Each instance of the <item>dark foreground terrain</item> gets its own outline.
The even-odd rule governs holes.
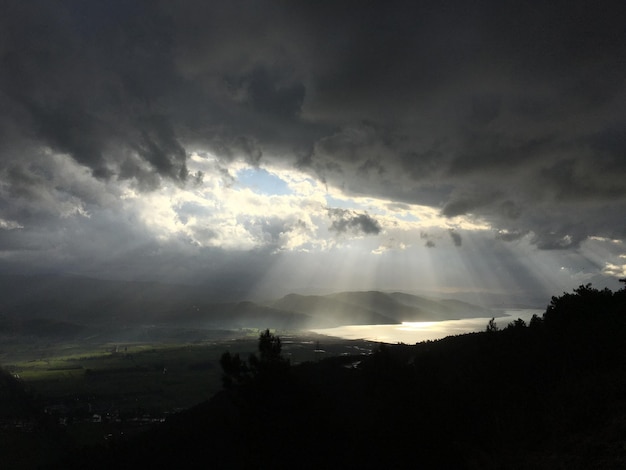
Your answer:
[[[222,389],[221,355],[226,351],[246,358],[258,348],[259,329],[215,330],[163,327],[146,327],[117,331],[88,338],[68,338],[64,328],[60,335],[53,330],[39,335],[29,331],[27,335],[0,335],[0,436],[0,454],[12,469],[38,468],[84,447],[96,447],[131,438],[160,424],[174,413],[205,401]],[[356,356],[370,354],[376,344],[369,341],[351,341],[301,331],[295,332],[281,331],[282,355],[293,364],[344,355]]]
[[[221,356],[225,388],[205,402],[172,416],[152,429],[133,437],[118,436],[99,445],[67,449],[65,455],[49,463],[46,468],[504,468],[548,468],[553,469],[626,468],[626,290],[614,292],[582,286],[573,293],[553,298],[543,317],[536,317],[527,325],[520,321],[501,326],[490,323],[483,332],[412,345],[380,345],[371,356],[343,355],[293,366],[285,357],[281,339],[267,331],[259,337],[257,354],[249,357],[229,352]],[[17,403],[27,403],[17,382],[7,380],[2,392]],[[25,405],[15,413],[37,413]],[[62,432],[51,426],[46,431],[55,436]]]

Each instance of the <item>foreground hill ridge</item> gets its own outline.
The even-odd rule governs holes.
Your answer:
[[[181,286],[140,282],[102,281],[92,279],[56,276],[12,277],[0,276],[0,316],[17,319],[22,323],[18,330],[27,334],[29,325],[35,335],[46,330],[36,324],[36,319],[55,320],[60,326],[53,331],[63,336],[62,324],[67,324],[67,336],[80,334],[81,326],[93,326],[101,328],[122,327],[153,324],[200,328],[254,328],[295,329],[322,328],[358,324],[395,324],[407,321],[435,321],[494,315],[491,310],[454,299],[436,300],[402,292],[360,291],[339,292],[325,295],[289,294],[279,299],[264,302],[244,301],[217,302],[210,292],[205,292],[201,286]]]

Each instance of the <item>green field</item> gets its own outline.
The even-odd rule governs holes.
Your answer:
[[[46,407],[63,407],[131,414],[147,414],[158,416],[192,406],[209,398],[221,388],[221,373],[219,358],[223,352],[239,353],[243,358],[256,351],[259,330],[250,329],[233,332],[207,333],[207,339],[187,342],[182,337],[175,341],[114,343],[80,342],[37,343],[3,342],[0,362],[3,367],[21,379],[31,393],[41,399]],[[339,340],[304,332],[278,332],[283,341],[283,352],[294,364],[340,354],[358,354],[371,348],[371,343]],[[321,347],[326,353],[314,352]]]
[[[111,341],[111,334],[103,341],[104,334],[80,341],[56,340],[16,336],[0,338],[0,366],[18,377],[35,401],[37,409],[46,410],[46,425],[36,424],[30,430],[21,426],[0,426],[0,452],[11,464],[11,468],[35,468],[68,452],[87,446],[110,445],[118,439],[126,439],[151,427],[173,413],[205,401],[222,388],[220,358],[224,352],[238,353],[244,359],[257,350],[260,330],[252,329],[229,331],[164,329],[155,334],[154,330],[139,336],[152,338],[148,341]],[[374,346],[371,342],[342,340],[301,331],[293,332],[279,331],[283,346],[283,354],[294,364],[322,359],[329,356],[367,354]]]
[[[205,400],[221,388],[221,375],[218,360],[224,350],[252,351],[255,346],[254,332],[242,332],[242,339],[236,341],[224,334],[224,339],[215,340],[210,333],[205,340],[137,342],[61,341],[30,337],[1,338],[0,365],[19,378],[35,400],[37,410],[46,410],[48,426],[35,425],[36,433],[22,426],[13,428],[4,426],[0,431],[0,451],[11,463],[11,468],[35,468],[71,449],[104,444],[109,437],[118,438],[142,432],[172,412],[189,407]]]

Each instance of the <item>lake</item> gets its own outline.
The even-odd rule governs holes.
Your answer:
[[[440,339],[448,336],[485,330],[491,316],[458,320],[419,322],[404,322],[400,324],[386,325],[352,325],[330,328],[311,330],[316,333],[348,339],[363,339],[380,342],[391,343],[404,343],[411,344],[423,341]],[[545,309],[505,309],[503,314],[494,318],[499,328],[503,328],[516,319],[520,318],[528,324],[534,313],[540,316],[544,313]]]

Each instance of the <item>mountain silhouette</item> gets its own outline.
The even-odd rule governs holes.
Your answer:
[[[156,325],[177,327],[225,329],[251,328],[298,329],[333,327],[347,325],[395,324],[406,321],[432,321],[458,319],[481,316],[492,316],[491,310],[453,299],[436,300],[405,293],[386,293],[377,291],[343,292],[326,295],[310,295],[290,294],[276,300],[257,302],[242,299],[228,302],[218,301],[219,297],[199,286],[101,280],[72,276],[0,276],[0,312],[9,322],[18,320],[22,334],[38,334],[44,329],[45,321],[61,335],[65,324],[68,335],[79,334],[83,326],[98,327],[101,331],[135,327],[143,325]]]

